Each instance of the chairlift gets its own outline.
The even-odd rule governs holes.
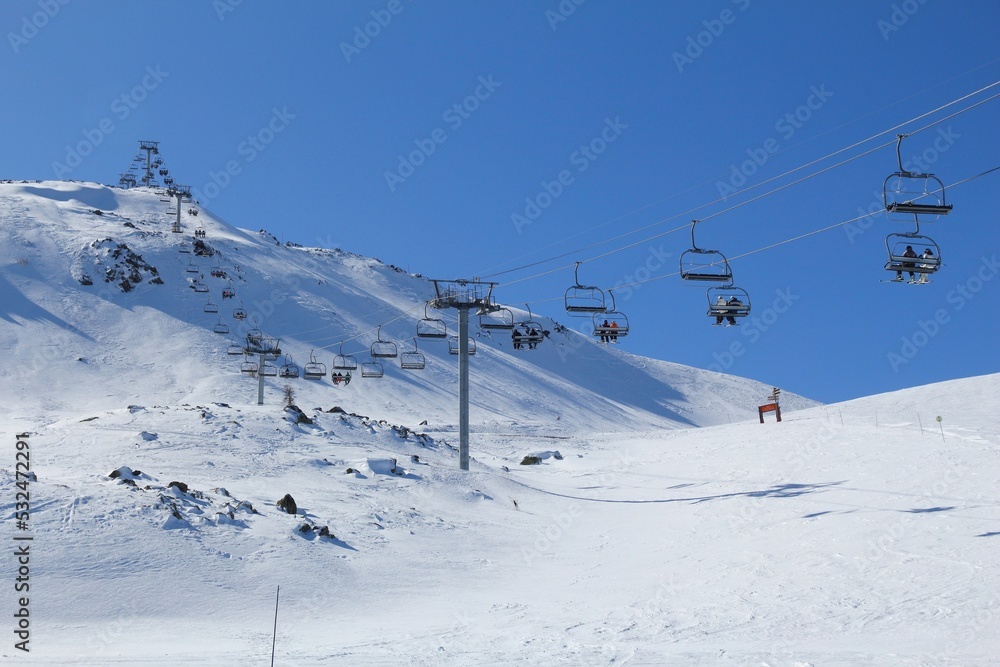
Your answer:
[[[365,362],[361,364],[361,372],[362,378],[371,378],[373,379],[382,378],[384,374],[384,368],[382,364],[373,360],[369,362]]]
[[[225,335],[230,334],[230,328],[227,324],[222,321],[221,316],[218,322],[213,328],[214,333]]]
[[[256,376],[258,369],[258,364],[254,361],[252,361],[249,357],[245,357],[244,361],[241,365],[240,372],[247,375]]]
[[[279,369],[279,376],[283,378],[298,378],[300,375],[300,367],[292,361],[292,357],[290,355],[286,355],[285,362]]]
[[[501,307],[497,307],[479,313],[479,327],[484,330],[512,330],[514,326],[514,317],[512,311],[506,308]]]
[[[227,351],[227,355],[234,356],[244,355],[244,348],[240,345],[234,341],[229,345]]]
[[[310,362],[304,365],[302,375],[304,379],[323,379],[326,375],[327,370],[325,364],[318,362],[311,350],[310,355]]]
[[[416,340],[415,339],[414,344],[415,349],[412,351],[404,351],[400,356],[400,367],[405,370],[424,370],[426,363],[424,355],[419,352]]]
[[[446,322],[443,319],[430,317],[427,310],[428,304],[425,302],[425,317],[417,322],[416,329],[416,334],[418,338],[433,339],[444,339],[448,337],[448,331]]]
[[[941,265],[941,255],[939,246],[929,237],[919,234],[919,224],[917,230],[911,233],[891,234],[886,237],[886,247],[888,255],[888,259],[884,266],[885,270],[896,272],[900,277],[903,272],[914,274],[932,274],[937,272]],[[919,282],[927,282],[924,278]]]
[[[255,354],[263,354],[266,359],[275,360],[281,353],[278,339],[268,336],[263,335],[258,328],[247,333],[246,338],[246,349],[248,353]]]
[[[201,273],[199,268],[193,261],[186,265],[185,269],[187,273]]]
[[[512,340],[514,349],[536,349],[536,346],[544,340],[542,325],[533,319],[529,304],[525,304],[528,314],[527,319],[516,322],[512,331]]]
[[[695,227],[699,220],[693,220],[691,226],[692,247],[681,254],[680,261],[680,275],[683,280],[706,282],[720,282],[727,283],[732,281],[732,272],[727,259],[720,251],[700,248],[695,243]]]
[[[226,288],[222,290],[222,299],[230,299],[235,298],[235,291],[230,288]]]
[[[339,371],[355,371],[358,367],[358,363],[356,359],[353,355],[343,355],[342,342],[340,345],[340,353],[335,356],[333,363],[333,369]]]
[[[449,354],[454,355],[458,355],[460,352],[460,340],[458,336],[450,336],[448,340],[449,350]],[[474,339],[470,338],[468,340],[468,353],[470,357],[476,354],[476,343]]]
[[[584,316],[595,313],[606,311],[605,297],[603,291],[597,287],[581,285],[578,278],[578,272],[579,266],[582,262],[577,261],[574,271],[575,284],[566,290],[564,297],[564,303],[567,313],[574,316]]]
[[[185,242],[181,242],[178,248],[180,253],[189,254],[191,253],[191,246]]]
[[[380,336],[381,325],[378,326],[377,341],[372,343],[370,350],[371,358],[395,358],[399,355],[397,346],[394,342],[382,340]]]
[[[901,141],[908,135],[900,134],[897,138],[897,156],[898,170],[886,178],[883,185],[883,198],[888,218],[895,220],[906,220],[910,214],[916,222],[930,222],[942,215],[947,215],[954,207],[946,203],[944,184],[934,174],[911,172],[903,166],[901,155]]]
[[[237,308],[233,310],[232,316],[234,320],[240,321],[244,320],[248,316],[246,310],[242,308]]]
[[[749,296],[746,290],[732,284],[708,288],[706,292],[709,306],[707,316],[716,318],[716,323],[720,325],[723,318],[743,318],[749,315],[751,307]],[[734,324],[736,319],[731,319],[729,323]]]
[[[192,289],[197,293],[207,293],[209,290],[208,286],[201,282],[197,280],[191,283]]]
[[[208,300],[203,307],[203,312],[211,314],[215,314],[219,312],[218,306],[211,301],[210,296]]]
[[[593,335],[600,338],[601,342],[613,343],[617,342],[618,337],[627,335],[629,331],[629,324],[627,316],[616,309],[616,304],[612,290],[608,290],[609,295],[611,296],[612,302],[610,309],[600,314],[594,313],[593,318],[594,329]]]
[[[269,362],[265,361],[262,369],[258,370],[260,375],[266,377],[276,377],[278,374],[278,370],[277,366]]]

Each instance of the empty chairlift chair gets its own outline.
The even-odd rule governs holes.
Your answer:
[[[326,375],[327,370],[325,364],[317,361],[312,352],[310,352],[310,362],[303,367],[302,374],[304,379],[322,380]]]
[[[212,302],[210,296],[206,303],[203,307],[203,312],[211,314],[215,314],[219,312],[218,306]]]
[[[513,329],[514,325],[514,319],[513,314],[509,309],[501,307],[492,307],[479,313],[479,323],[480,329],[490,331],[509,331]]]
[[[460,354],[460,340],[458,336],[452,336],[448,338],[449,354],[456,355]],[[468,354],[471,356],[476,354],[476,343],[474,339],[468,338]]]
[[[566,290],[564,297],[564,306],[567,313],[573,316],[588,316],[595,313],[604,312],[607,308],[603,291],[597,287],[581,285],[578,278],[579,265],[583,262],[577,262],[574,271],[575,284]]]
[[[356,371],[358,367],[358,363],[356,359],[353,355],[343,355],[342,342],[340,345],[340,353],[334,357],[334,360],[332,365],[334,371]]]
[[[884,204],[888,218],[896,220],[909,220],[911,215],[915,222],[929,222],[949,213],[953,207],[946,203],[944,184],[934,174],[913,172],[904,168],[901,157],[901,142],[907,135],[897,135],[897,158],[898,170],[886,178],[883,185],[883,194]]]
[[[213,328],[214,333],[224,335],[230,334],[230,328],[220,317],[218,322]]]
[[[258,369],[258,364],[249,357],[245,357],[244,361],[241,365],[240,372],[246,375],[256,376]]]
[[[400,367],[405,370],[424,370],[426,363],[424,355],[419,352],[416,342],[414,340],[415,349],[412,351],[404,351],[400,356]]]
[[[698,282],[713,282],[728,283],[732,281],[732,272],[727,259],[720,251],[700,248],[695,244],[695,227],[699,220],[692,220],[691,231],[692,247],[682,253],[680,260],[680,275],[683,280]]]
[[[430,317],[427,310],[428,305],[425,302],[425,317],[417,322],[416,331],[417,338],[432,339],[446,339],[448,336],[448,331],[446,323],[443,319]]]
[[[394,342],[381,339],[380,332],[381,327],[379,324],[376,342],[372,343],[370,350],[371,357],[374,359],[383,358],[398,358],[398,350],[397,346]]]
[[[362,363],[361,368],[362,373],[362,378],[378,379],[383,377],[384,373],[384,369],[382,364],[372,359],[371,361]]]
[[[277,366],[272,363],[265,361],[263,368],[259,370],[259,375],[266,377],[276,377],[278,374],[278,370]]]

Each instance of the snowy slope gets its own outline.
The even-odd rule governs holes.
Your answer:
[[[238,341],[253,326],[278,339],[300,366],[309,360],[311,349],[329,367],[342,339],[345,352],[365,361],[375,336],[397,341],[401,351],[413,349],[416,321],[424,315],[423,303],[434,295],[431,283],[379,262],[342,251],[281,246],[269,233],[239,230],[202,211],[196,218],[183,213],[187,235],[171,234],[166,207],[154,193],[81,183],[0,184],[0,218],[9,241],[0,254],[0,289],[5,305],[3,339],[13,347],[18,366],[4,372],[15,395],[36,396],[44,386],[53,404],[32,415],[41,418],[70,385],[91,387],[80,409],[110,405],[115,385],[142,386],[143,400],[174,403],[192,401],[244,402],[256,399],[255,379],[236,375],[241,359],[225,355],[230,339],[211,332],[221,318]],[[541,319],[551,338],[536,350],[512,351],[509,339],[472,328],[480,348],[472,364],[472,420],[484,428],[508,428],[511,422],[551,424],[564,415],[580,426],[603,429],[655,424],[667,428],[718,423],[750,415],[770,388],[759,383],[661,362],[650,362],[595,343],[574,332],[556,333],[556,323]],[[353,410],[413,425],[425,419],[438,426],[457,419],[456,358],[447,354],[446,343],[422,341],[418,349],[428,357],[428,368],[416,374],[389,363],[382,381],[359,381],[348,389],[335,389],[330,382],[300,388],[305,405],[343,402]],[[149,284],[154,274],[140,270],[141,280],[127,293],[102,277],[117,261],[109,255],[122,245],[154,268],[163,285]],[[177,252],[198,225],[206,231],[205,242],[219,254],[207,258]],[[210,292],[197,295],[188,284],[201,275]],[[814,404],[790,394],[785,401],[789,410]],[[235,306],[242,305],[251,317],[239,323],[230,317]],[[221,309],[218,316],[201,312],[209,299]],[[283,382],[268,382],[272,403]],[[224,270],[231,280],[210,277],[212,268]],[[237,299],[221,298],[227,286],[235,291]],[[86,273],[95,283],[86,287],[78,281]],[[431,311],[431,316],[455,319],[447,312]],[[13,404],[17,413],[32,409]]]
[[[768,387],[555,336],[533,354],[513,354],[507,341],[482,339],[474,361],[472,467],[461,473],[454,448],[455,358],[427,344],[428,370],[412,375],[387,365],[386,377],[335,389],[329,382],[293,383],[308,424],[281,409],[278,383],[269,383],[266,406],[256,406],[256,382],[239,374],[186,281],[183,263],[153,195],[82,184],[0,184],[0,218],[10,241],[2,251],[4,313],[0,335],[14,356],[1,372],[6,460],[0,462],[0,512],[7,537],[31,535],[31,654],[0,643],[0,662],[52,665],[268,665],[276,588],[281,587],[275,665],[612,665],[996,665],[999,512],[996,485],[1000,375],[971,378],[823,407],[790,396],[782,423],[758,424],[753,407]],[[233,283],[248,309],[303,362],[311,349],[403,314],[429,295],[426,281],[350,253],[279,246],[261,234],[238,230],[201,212],[207,240],[242,277]],[[126,244],[163,277],[163,286],[143,281],[127,294],[102,282],[81,286],[71,271],[94,268],[92,241],[109,237]],[[15,435],[27,431],[33,471],[30,530],[15,529]],[[287,493],[298,503],[295,517],[274,506]],[[12,549],[4,549],[0,570],[16,572]],[[388,328],[401,338],[414,321],[401,319]],[[543,460],[537,465],[519,465],[531,453]],[[217,302],[222,287],[205,276]],[[10,619],[13,592],[2,607]]]

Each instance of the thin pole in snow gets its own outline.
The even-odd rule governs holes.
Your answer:
[[[917,413],[918,421],[918,425],[920,429],[920,434],[923,435],[922,426],[922,422],[919,413]]]
[[[939,425],[941,432],[942,441],[944,442],[945,441],[945,437],[943,432],[942,417],[937,415],[936,420],[939,424]]]
[[[276,638],[277,619],[278,609],[278,602],[280,594],[280,584],[277,588],[276,597],[276,601],[274,621],[274,626],[272,644],[271,667],[274,667],[274,661]]]

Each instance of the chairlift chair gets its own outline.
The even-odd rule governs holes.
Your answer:
[[[310,355],[310,362],[305,365],[302,370],[303,379],[323,379],[326,375],[327,370],[325,364],[318,362],[311,350]]]
[[[189,254],[191,253],[191,249],[190,245],[185,242],[181,242],[178,249],[180,253]]]
[[[458,336],[450,336],[448,340],[449,350],[449,354],[456,355],[460,354],[460,340]],[[474,339],[470,338],[468,340],[468,353],[471,357],[476,354],[476,343]]]
[[[937,272],[941,265],[941,255],[939,246],[929,237],[919,234],[919,226],[917,232],[901,234],[891,234],[886,237],[886,247],[888,255],[888,259],[884,267],[888,271],[899,273],[905,272],[917,274],[932,274]],[[911,257],[904,254],[909,246],[918,257]],[[928,249],[934,257],[922,257]]]
[[[583,262],[577,262],[574,271],[575,284],[566,290],[564,297],[564,306],[568,314],[572,316],[581,316],[606,311],[606,306],[604,293],[599,287],[581,285],[578,278],[579,265]]]
[[[211,301],[210,296],[208,300],[203,307],[203,312],[211,314],[215,314],[219,312],[218,306]]]
[[[709,307],[707,313],[708,317],[723,318],[742,318],[749,315],[751,308],[750,298],[746,290],[732,284],[708,288],[706,293]],[[736,302],[730,303],[734,297]]]
[[[357,359],[352,355],[343,355],[342,342],[340,345],[340,353],[334,357],[333,368],[336,371],[356,371],[358,367]]]
[[[185,268],[186,272],[191,273],[200,273],[200,269],[194,262],[190,262]]]
[[[448,337],[448,331],[446,322],[443,319],[430,317],[427,310],[428,304],[425,303],[425,314],[424,318],[418,321],[416,327],[416,334],[418,338],[433,339],[444,339]]]
[[[424,355],[418,351],[416,340],[414,341],[415,349],[412,351],[404,351],[400,356],[400,367],[405,370],[424,370],[426,362]]]
[[[954,207],[946,202],[944,184],[934,174],[911,172],[903,166],[901,156],[901,141],[908,135],[900,134],[897,138],[897,156],[898,170],[886,178],[883,185],[883,199],[888,218],[896,220],[906,220],[910,214],[916,222],[930,222],[942,215],[947,215]]]
[[[372,358],[397,358],[398,354],[398,347],[394,342],[382,340],[380,334],[381,325],[378,326],[377,340],[371,344],[370,353]]]
[[[600,338],[602,342],[616,342],[618,337],[628,335],[629,329],[629,324],[627,316],[623,313],[617,310],[613,292],[610,290],[607,291],[612,298],[612,303],[609,310],[599,314],[595,313],[593,317],[594,330],[593,335]]]
[[[230,333],[230,329],[228,325],[224,323],[220,317],[219,321],[213,328],[214,333],[221,334],[225,335]]]
[[[244,348],[240,345],[234,341],[229,345],[227,351],[227,355],[235,356],[239,356],[244,354]]]
[[[258,369],[258,364],[254,361],[253,361],[247,356],[244,361],[241,365],[240,372],[243,374],[249,375],[256,376]]]
[[[379,362],[373,360],[369,362],[365,362],[361,364],[361,372],[362,378],[371,378],[373,379],[382,378],[384,374],[384,366]]]
[[[533,319],[529,304],[525,304],[528,314],[527,319],[516,322],[512,331],[512,339],[515,349],[536,349],[536,346],[544,340],[543,330],[541,324]]]
[[[237,308],[233,310],[232,316],[234,320],[241,321],[247,318],[247,313],[245,309],[241,308]]]
[[[190,284],[193,290],[197,293],[207,293],[210,289],[204,284],[197,280]]]
[[[292,357],[290,355],[286,355],[285,362],[279,369],[279,376],[283,378],[298,378],[300,375],[300,367],[292,361]]]
[[[727,259],[720,251],[699,248],[695,241],[695,227],[699,220],[692,220],[691,233],[692,247],[681,254],[680,261],[680,275],[683,280],[699,282],[718,282],[727,283],[732,281],[732,272]]]
[[[512,330],[514,326],[514,317],[512,312],[506,308],[501,307],[495,309],[482,312],[479,313],[479,325],[482,330]]]

